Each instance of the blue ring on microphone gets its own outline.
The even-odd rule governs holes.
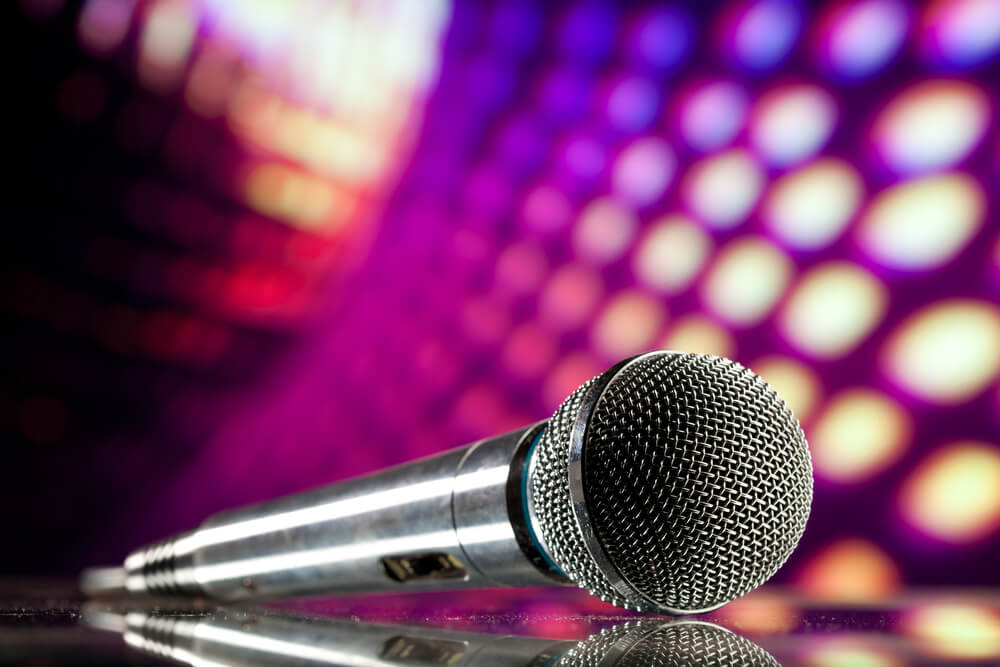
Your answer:
[[[542,546],[536,535],[531,521],[527,503],[528,493],[528,472],[531,460],[537,445],[540,441],[545,430],[543,427],[533,440],[526,455],[521,478],[521,502],[525,525],[526,525],[533,545],[550,569],[568,579],[569,577],[555,564]]]

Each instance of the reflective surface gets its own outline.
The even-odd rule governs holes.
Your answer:
[[[595,603],[583,591],[525,589],[318,599],[264,606],[211,607],[203,602],[145,598],[85,600],[66,582],[11,580],[0,583],[0,664],[207,665],[561,665],[859,665],[886,666],[960,664],[996,664],[1000,659],[1000,591],[911,591],[873,606],[803,599],[767,587],[707,615],[675,619],[623,612]]]

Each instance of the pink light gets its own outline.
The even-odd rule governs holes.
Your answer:
[[[927,5],[922,18],[922,30],[919,36],[919,45],[924,58],[942,67],[960,69],[979,65],[994,57],[1000,49],[1000,4],[993,0],[937,0]]]
[[[661,197],[672,179],[675,169],[675,158],[672,150],[665,142],[657,137],[647,137],[633,142],[619,155],[613,168],[612,178],[616,192],[637,206],[645,206],[653,203]]]
[[[834,75],[847,79],[859,79],[873,75],[885,67],[898,52],[906,36],[909,19],[906,7],[897,0],[862,0],[848,4],[836,4],[820,22],[819,55],[825,66]]]
[[[681,104],[678,115],[678,122],[681,134],[688,146],[699,152],[707,152],[721,148],[729,144],[743,127],[749,102],[745,90],[735,82],[727,81],[715,81],[698,86],[689,93]]]

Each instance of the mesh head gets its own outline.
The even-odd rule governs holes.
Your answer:
[[[544,432],[531,492],[542,534],[554,560],[571,579],[605,600],[623,607],[680,613],[715,608],[754,589],[774,574],[789,556],[804,531],[812,496],[811,463],[802,430],[786,405],[762,379],[735,362],[713,356],[663,352],[643,356],[584,385],[560,407]],[[574,509],[570,469],[575,445],[585,509]]]
[[[752,642],[723,628],[707,623],[678,622],[658,625],[648,623],[628,624],[607,629],[593,636],[567,652],[559,664],[566,667],[602,667],[609,664],[618,667],[687,667],[691,666],[734,667],[776,667],[779,663],[766,651]]]

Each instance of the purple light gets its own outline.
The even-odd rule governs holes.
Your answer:
[[[906,7],[897,0],[862,0],[849,5],[835,7],[821,24],[818,48],[820,60],[828,72],[839,78],[854,80],[872,76],[886,66],[897,53],[902,45],[908,29],[909,15]]]
[[[629,54],[635,64],[663,71],[677,67],[688,54],[693,40],[693,28],[690,16],[684,11],[676,7],[662,7],[648,11],[635,20],[628,43]]]
[[[680,105],[677,122],[682,136],[689,147],[698,152],[708,152],[728,145],[743,127],[748,105],[747,95],[742,87],[732,81],[714,81],[698,85],[686,95]]]
[[[632,133],[648,128],[656,118],[661,102],[660,90],[651,80],[635,76],[628,76],[613,83],[608,96],[606,107],[607,117],[612,126],[622,131]]]
[[[964,69],[982,64],[995,56],[1000,50],[1000,4],[994,0],[938,0],[928,6],[923,16],[923,29],[919,40],[920,50],[925,59],[940,67],[948,69]]]
[[[759,0],[743,4],[736,9],[725,35],[726,45],[731,58],[738,65],[747,70],[760,72],[774,68],[789,54],[799,35],[803,17],[798,3],[791,0]]]

